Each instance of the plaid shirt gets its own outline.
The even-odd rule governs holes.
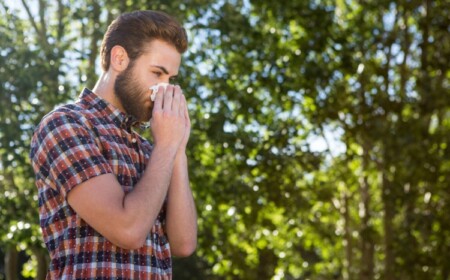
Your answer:
[[[30,156],[36,176],[36,183],[39,194],[40,223],[45,243],[50,253],[51,261],[47,279],[171,279],[172,269],[170,249],[167,237],[163,228],[165,220],[165,206],[161,211],[147,238],[144,246],[136,250],[125,250],[111,243],[77,215],[67,202],[67,194],[76,186],[89,179],[102,174],[114,173],[125,193],[130,192],[139,180],[144,171],[152,150],[150,143],[131,130],[133,119],[112,106],[89,90],[85,89],[76,103],[57,108],[42,119],[33,136]]]

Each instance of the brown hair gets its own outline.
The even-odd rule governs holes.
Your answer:
[[[102,62],[102,68],[105,72],[109,69],[110,63],[111,50],[114,46],[119,45],[123,47],[127,52],[128,56],[132,62],[145,52],[144,43],[148,43],[155,39],[159,39],[171,44],[177,49],[180,54],[186,52],[188,41],[186,31],[176,20],[167,14],[162,12],[149,10],[147,11],[136,11],[122,14],[110,24],[104,36],[100,53]]]

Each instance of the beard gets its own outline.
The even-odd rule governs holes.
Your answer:
[[[152,115],[151,109],[147,109],[143,104],[146,95],[148,95],[148,90],[143,86],[141,86],[137,80],[133,78],[133,72],[134,66],[132,62],[123,72],[118,75],[115,81],[114,86],[114,93],[121,103],[126,113],[136,118],[137,121],[142,122],[148,122]]]

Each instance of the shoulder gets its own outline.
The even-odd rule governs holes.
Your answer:
[[[41,121],[35,129],[35,134],[40,133],[50,133],[53,131],[58,130],[62,128],[74,127],[74,126],[82,128],[89,129],[92,127],[90,124],[88,111],[81,106],[75,103],[76,104],[69,104],[60,106],[56,108],[43,117]]]
[[[85,110],[80,106],[76,104],[69,104],[58,107],[43,117],[40,123],[35,128],[31,144],[31,148],[32,153],[39,147],[45,144],[54,143],[66,139],[74,137],[92,138],[92,126],[87,118]]]
[[[79,123],[81,124],[85,122],[86,118],[85,114],[86,114],[85,110],[80,106],[76,104],[69,104],[58,107],[43,117],[39,125],[46,125],[60,121],[73,122]]]

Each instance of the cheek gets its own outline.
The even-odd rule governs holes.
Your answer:
[[[155,73],[151,73],[146,77],[145,82],[148,87],[155,85],[161,82],[162,78],[162,76],[159,77],[154,74]]]
[[[138,87],[141,90],[149,87],[149,80],[150,74],[146,71],[140,71],[138,67],[136,66],[134,70],[131,74],[130,80],[133,81],[133,87],[137,89]]]
[[[132,80],[133,82],[132,87],[133,87],[135,91],[140,93],[140,95],[145,95],[149,94],[149,89],[150,85],[151,85],[146,77],[141,77],[144,75],[139,75],[141,76],[137,76],[133,79]]]

